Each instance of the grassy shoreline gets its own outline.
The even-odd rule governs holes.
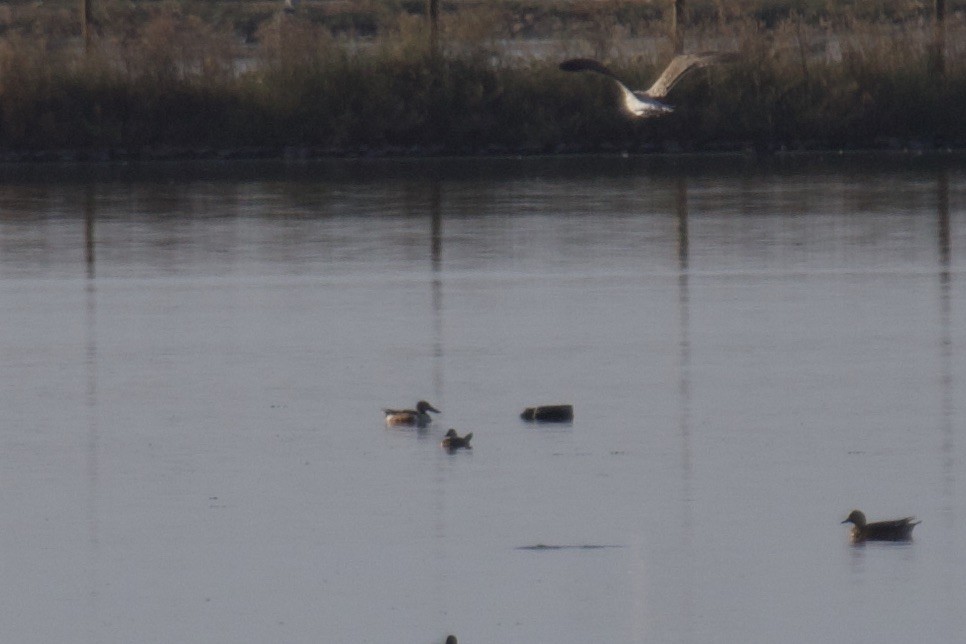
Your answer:
[[[703,71],[681,84],[670,97],[679,110],[660,120],[632,121],[619,112],[615,90],[604,78],[558,71],[556,61],[571,55],[598,55],[636,86],[645,86],[670,55],[662,14],[626,14],[617,2],[562,5],[573,20],[557,24],[554,45],[540,57],[519,54],[529,40],[511,36],[524,4],[452,8],[443,16],[439,54],[430,53],[425,22],[403,5],[342,3],[343,8],[362,7],[379,16],[377,36],[346,35],[315,17],[333,6],[305,1],[294,16],[262,3],[227,3],[265,14],[248,43],[238,32],[238,19],[211,18],[214,3],[196,3],[209,12],[190,12],[182,2],[155,2],[137,14],[105,13],[89,54],[84,55],[74,34],[9,28],[0,37],[0,160],[127,160],[187,158],[317,158],[331,156],[414,156],[612,152],[669,152],[966,148],[966,10],[953,11],[947,23],[945,74],[936,74],[931,24],[913,11],[906,18],[872,13],[837,15],[788,11],[771,21],[734,15],[726,20],[696,20],[685,36],[689,49],[726,48],[740,52],[738,64]]]

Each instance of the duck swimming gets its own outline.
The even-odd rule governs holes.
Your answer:
[[[451,428],[446,433],[444,438],[441,443],[441,447],[452,451],[461,448],[471,449],[470,441],[474,433],[470,432],[463,437],[459,437],[455,429]]]
[[[854,524],[850,534],[853,543],[860,543],[868,540],[889,541],[905,541],[911,539],[913,528],[921,522],[912,517],[907,517],[895,520],[867,523],[864,513],[858,510],[853,510],[841,524],[850,523]]]
[[[385,416],[385,420],[387,427],[400,426],[413,426],[421,428],[429,424],[432,420],[428,412],[440,413],[441,412],[423,399],[416,404],[416,410],[408,409],[399,410],[393,409],[382,409]]]

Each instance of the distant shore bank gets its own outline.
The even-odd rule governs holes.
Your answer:
[[[725,50],[737,54],[735,62],[698,71],[677,85],[668,98],[675,113],[656,119],[633,119],[620,111],[618,90],[607,77],[560,72],[557,62],[574,55],[601,59],[633,88],[647,88],[672,55],[665,12],[624,3],[579,6],[548,3],[532,14],[520,3],[446,5],[436,34],[415,6],[385,6],[369,31],[334,26],[331,3],[304,1],[296,13],[281,12],[281,3],[159,2],[133,8],[123,4],[102,2],[96,32],[86,47],[74,31],[76,3],[64,6],[59,31],[31,5],[7,9],[7,31],[0,30],[0,162],[118,161],[179,159],[395,157],[609,153],[777,153],[816,150],[942,150],[966,148],[966,7],[954,2],[940,30],[926,13],[897,14],[871,2],[857,2],[854,12],[804,3],[797,11],[773,11],[768,2],[747,2],[744,12],[718,13],[697,2],[683,40],[688,51]],[[257,16],[256,26],[243,30],[244,16]],[[232,5],[231,19],[214,10]],[[356,5],[338,4],[342,16]],[[539,40],[539,53],[525,53]]]

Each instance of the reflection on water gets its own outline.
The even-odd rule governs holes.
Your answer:
[[[691,419],[690,348],[689,329],[690,325],[688,279],[688,218],[687,177],[681,176],[676,180],[675,195],[676,214],[678,223],[678,291],[680,324],[679,341],[679,382],[678,393],[679,403],[682,468],[682,495],[681,500],[682,526],[681,549],[687,561],[691,561],[691,552],[694,545],[692,492],[691,488],[693,461],[691,450]],[[680,627],[687,639],[693,639],[694,633],[687,627],[694,621],[694,599],[695,571],[692,565],[685,564],[681,572],[681,592]]]
[[[88,567],[88,587],[89,615],[97,615],[101,613],[98,601],[100,584],[100,560],[98,510],[97,503],[99,487],[98,456],[99,452],[97,372],[96,302],[94,236],[95,207],[92,188],[87,188],[84,205],[85,239],[85,259],[88,281],[85,287],[85,345],[86,393],[85,400],[87,423],[87,441],[86,454],[87,484],[88,540],[90,548]],[[87,641],[96,641],[101,635],[91,627],[86,634]]]
[[[441,189],[439,181],[435,181],[431,184],[429,209],[432,225],[431,259],[434,277],[432,281],[432,304],[435,315],[434,320],[434,367],[433,380],[434,388],[433,393],[436,399],[443,399],[443,384],[441,364],[443,353],[442,292],[442,281],[441,277],[443,237],[442,230],[443,225],[441,201]]]
[[[157,639],[163,641],[435,641],[454,630],[466,641],[780,641],[792,627],[809,640],[911,636],[927,623],[939,642],[963,631],[963,500],[956,487],[964,465],[956,439],[963,374],[960,302],[966,173],[956,159],[902,159],[883,164],[805,160],[768,167],[730,160],[581,158],[104,168],[63,168],[53,183],[17,167],[0,190],[0,284],[5,424],[3,436],[4,512],[19,519],[3,540],[8,605],[25,596],[33,607],[7,627],[16,641]],[[918,513],[925,523],[908,547],[851,548],[838,521],[856,505],[875,515]],[[445,412],[428,432],[391,432],[380,426],[379,407],[428,397]],[[520,408],[550,402],[574,402],[577,420],[564,430],[519,424]],[[447,427],[475,434],[473,453],[446,455],[436,445]]]
[[[953,349],[951,333],[951,296],[952,284],[951,261],[951,234],[949,192],[949,170],[943,167],[938,173],[936,184],[937,200],[937,234],[939,245],[939,266],[940,320],[941,335],[940,346],[942,371],[941,376],[942,390],[941,415],[945,472],[944,477],[946,483],[945,494],[952,501],[952,494],[954,487],[954,476],[953,469],[955,454],[953,423],[953,377],[952,373]],[[948,507],[947,512],[952,513],[952,508]]]

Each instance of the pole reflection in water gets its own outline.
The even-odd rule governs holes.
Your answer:
[[[688,207],[688,193],[687,178],[682,175],[677,178],[675,184],[675,204],[677,223],[679,339],[678,343],[679,377],[678,389],[680,409],[679,422],[682,451],[682,546],[686,552],[693,548],[693,516],[692,512],[693,494],[692,486],[693,472],[691,441],[691,391],[690,372],[691,356],[690,331],[689,262]],[[687,581],[683,584],[682,611],[682,625],[685,630],[693,620],[693,569],[689,566],[682,576]]]
[[[88,538],[90,550],[88,593],[92,621],[99,614],[98,605],[98,572],[100,568],[99,549],[98,495],[99,489],[99,434],[97,418],[98,411],[97,378],[96,292],[95,275],[95,235],[96,205],[93,185],[86,185],[84,193],[84,232],[86,279],[84,284],[85,292],[85,358],[86,378],[85,401],[87,409],[87,459],[86,463],[88,494]],[[92,631],[90,641],[96,641],[96,633]]]
[[[953,346],[951,332],[951,231],[949,205],[949,183],[948,168],[939,168],[936,184],[938,254],[939,262],[940,336],[940,362],[941,400],[940,417],[942,474],[944,499],[942,507],[945,521],[951,534],[955,531],[955,447],[953,423],[954,406],[953,395]],[[954,599],[957,595],[954,589],[958,581],[955,575],[947,575],[944,581],[948,589],[945,594],[950,600],[947,610],[951,616],[959,614],[960,608]]]
[[[429,188],[428,208],[430,217],[431,239],[431,296],[433,315],[433,400],[442,401],[442,409],[446,409],[443,397],[443,367],[442,362],[443,348],[442,295],[442,226],[441,187],[439,178],[433,178]],[[438,597],[447,598],[452,595],[447,588],[447,578],[445,571],[448,567],[447,550],[444,546],[448,534],[446,517],[447,497],[447,471],[444,460],[436,460],[435,484],[432,491],[433,499],[436,543],[438,547],[435,560],[437,567],[434,573]],[[455,607],[446,605],[447,612]]]
[[[429,206],[431,221],[431,263],[433,276],[432,281],[432,305],[434,314],[433,353],[433,369],[434,389],[433,394],[437,400],[443,400],[442,387],[442,356],[443,352],[442,343],[443,328],[442,321],[442,282],[441,278],[442,260],[442,225],[441,188],[439,178],[433,180],[430,189],[430,199]]]
[[[95,247],[94,236],[95,214],[95,199],[92,185],[88,184],[85,188],[84,202],[85,246],[85,261],[87,276],[89,279],[93,279],[95,275]]]
[[[952,277],[950,268],[951,242],[948,168],[941,168],[937,178],[937,221],[939,248],[939,285],[940,307],[940,357],[942,392],[941,409],[944,492],[947,500],[947,511],[951,512],[954,489],[954,476],[953,472],[954,460],[953,407],[952,345],[951,330],[951,283]]]

